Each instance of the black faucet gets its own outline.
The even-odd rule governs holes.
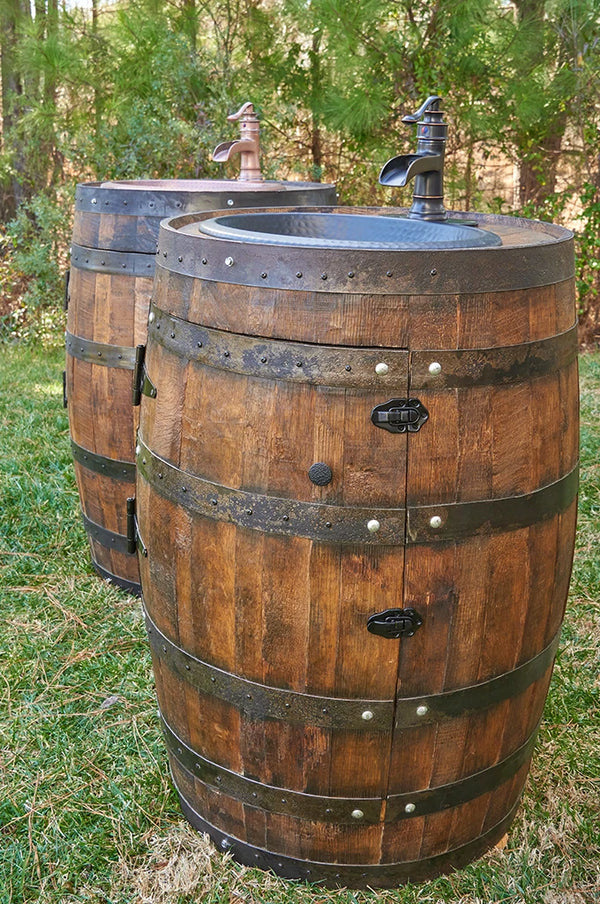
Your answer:
[[[379,176],[379,182],[384,185],[404,186],[411,178],[415,178],[413,201],[409,214],[409,218],[433,221],[445,221],[448,217],[443,202],[443,169],[447,126],[443,119],[443,112],[439,110],[440,96],[433,95],[429,97],[414,114],[404,116],[402,122],[412,124],[417,123],[417,154],[403,155],[392,158],[384,165]]]

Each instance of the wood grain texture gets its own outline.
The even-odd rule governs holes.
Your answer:
[[[550,286],[464,296],[448,293],[393,296],[256,288],[197,279],[159,267],[153,300],[159,309],[210,328],[301,343],[378,348],[406,349],[406,369],[362,390],[229,371],[148,339],[147,367],[158,397],[142,401],[140,433],[148,449],[185,473],[260,497],[379,509],[487,503],[492,507],[525,494],[535,495],[577,467],[577,362],[511,381],[417,391],[430,417],[418,433],[397,435],[373,427],[370,410],[387,399],[411,397],[411,352],[502,348],[554,337],[575,323],[573,284],[570,276]],[[345,698],[394,702],[441,695],[500,678],[535,658],[557,634],[563,615],[573,553],[576,501],[554,511],[534,510],[529,523],[446,537],[404,544],[328,543],[279,531],[276,524],[258,529],[200,515],[179,498],[170,499],[138,472],[137,494],[140,529],[149,552],[140,569],[148,614],[167,638],[204,663],[272,690],[323,698],[323,712]],[[180,793],[207,822],[234,839],[281,856],[318,863],[383,865],[432,858],[472,843],[501,825],[522,794],[532,751],[526,746],[541,718],[552,669],[550,662],[530,684],[444,718],[377,723],[331,727],[248,713],[242,702],[212,697],[154,653],[160,709],[171,728],[203,758],[273,791],[270,808],[241,799],[196,776],[171,749],[171,768]],[[413,636],[393,640],[368,633],[365,622],[375,611],[414,607],[424,622]],[[339,823],[286,811],[285,790],[348,803],[348,814]],[[452,804],[420,816],[420,804],[430,792],[439,799],[454,785],[462,789]],[[318,460],[331,466],[332,481],[321,488],[310,481],[307,470]],[[527,245],[537,233],[503,225],[504,242]],[[353,800],[364,798],[377,805],[379,816],[362,824]]]

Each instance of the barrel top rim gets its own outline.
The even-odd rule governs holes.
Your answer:
[[[435,253],[463,254],[467,251],[483,253],[502,251],[511,248],[525,249],[571,241],[574,237],[573,231],[564,226],[544,221],[504,215],[473,212],[449,211],[448,225],[452,225],[454,221],[468,219],[477,221],[478,226],[493,231],[493,226],[531,233],[532,241],[513,243],[503,241],[501,245],[476,248],[433,248],[363,249],[361,253],[378,254]],[[318,205],[312,206],[242,208],[194,212],[167,218],[161,222],[161,232],[184,235],[196,240],[206,240],[244,248],[248,246],[247,242],[230,238],[211,236],[201,233],[197,235],[185,230],[198,222],[223,215],[238,215],[271,212],[285,212],[306,214],[312,212],[354,215],[358,214],[376,216],[408,216],[408,209],[396,207],[360,207],[348,206]],[[278,247],[277,242],[268,240],[268,236],[261,246],[272,248]],[[291,250],[295,248],[306,252],[310,247],[299,244],[286,246]],[[346,249],[340,248],[341,253]]]
[[[152,179],[148,180],[109,180],[77,183],[76,193],[100,191],[127,191],[133,194],[140,192],[196,193],[201,194],[224,192],[247,193],[257,193],[273,191],[298,191],[302,190],[335,189],[334,183],[323,183],[281,180],[244,181],[232,179]]]

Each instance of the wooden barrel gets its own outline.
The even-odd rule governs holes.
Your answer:
[[[148,307],[152,291],[160,219],[182,212],[283,203],[297,204],[336,203],[334,186],[307,183],[211,181],[155,180],[80,184],[76,189],[66,342],[67,360],[65,382],[73,457],[83,517],[90,544],[93,565],[102,576],[135,593],[140,592],[139,571],[135,550],[126,537],[127,499],[135,494],[135,432],[137,428],[137,408],[132,407],[132,373],[135,363],[135,347],[146,342]]]
[[[240,861],[325,885],[384,887],[430,878],[466,864],[499,841],[511,824],[523,789],[548,688],[569,582],[574,543],[578,473],[578,384],[572,233],[553,225],[489,215],[476,216],[480,228],[500,236],[500,247],[438,250],[287,246],[204,235],[205,214],[173,219],[161,227],[155,296],[151,309],[137,459],[136,499],[142,585],[159,703],[173,777],[187,819]]]

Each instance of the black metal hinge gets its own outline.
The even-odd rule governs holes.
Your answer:
[[[127,497],[127,544],[129,553],[134,554],[138,549],[144,557],[148,557],[148,551],[141,537],[138,526],[136,515],[136,501],[135,497]]]
[[[429,417],[429,413],[418,399],[412,398],[410,399],[393,399],[374,408],[371,415],[372,424],[393,433],[417,432]]]
[[[137,345],[135,351],[135,361],[133,374],[132,395],[132,402],[134,407],[140,405],[142,394],[155,399],[158,391],[148,376],[145,366],[145,361],[146,345]]]

